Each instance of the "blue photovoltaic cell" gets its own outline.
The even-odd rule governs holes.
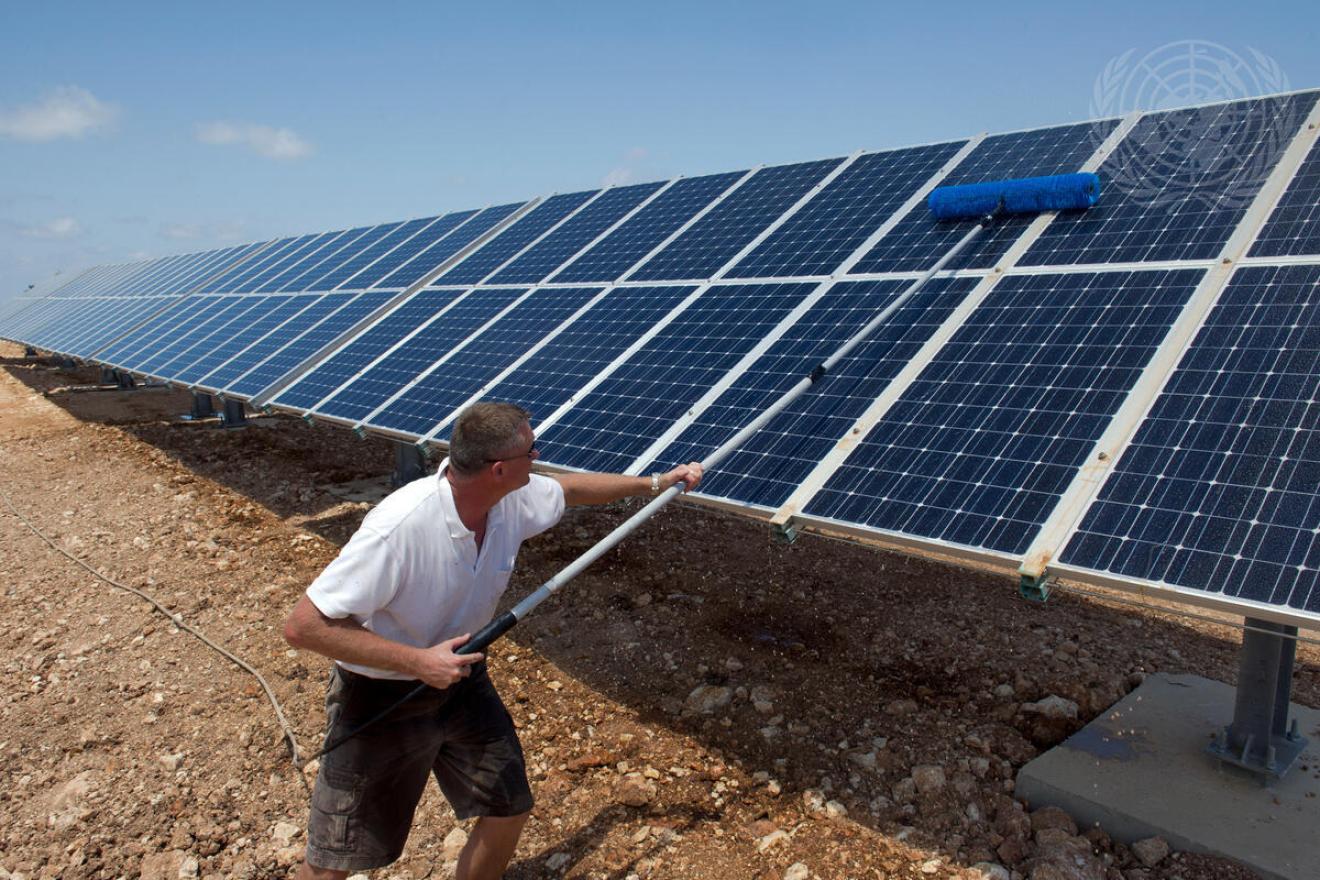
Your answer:
[[[224,364],[252,343],[308,305],[315,296],[272,295],[267,300],[244,315],[241,320],[225,330],[223,338],[194,362],[176,372],[173,378],[178,383],[193,384]]]
[[[492,277],[490,283],[529,284],[539,282],[657,190],[662,183],[648,183],[608,190]]]
[[[131,331],[97,356],[98,360],[108,365],[130,370],[176,338],[195,322],[203,320],[229,303],[230,298],[214,295],[204,295],[187,298]]]
[[[179,301],[180,297],[162,296],[119,302],[113,314],[94,325],[85,325],[83,329],[63,340],[65,353],[78,357],[90,357],[112,341],[153,315]]]
[[[369,237],[369,243],[364,239],[364,247],[331,270],[307,283],[306,290],[330,291],[348,281],[374,261],[436,219],[431,217],[378,227]],[[358,285],[350,284],[352,288]]]
[[[512,402],[527,408],[536,417],[545,417],[583,387],[636,340],[666,317],[680,301],[694,291],[694,287],[620,287],[614,289],[602,300],[496,385],[490,392],[490,397]],[[437,437],[448,439],[447,429]]]
[[[326,234],[317,240],[297,257],[282,264],[274,276],[262,281],[261,290],[269,292],[278,292],[294,278],[323,264],[327,257],[343,247],[347,241],[362,233],[362,229],[355,230],[343,230]]]
[[[384,256],[377,262],[352,279],[348,286],[356,288],[402,287],[407,285],[384,281],[395,271],[451,234],[457,228],[475,215],[476,211],[468,210],[445,215]]]
[[[777,509],[848,432],[862,414],[975,285],[976,279],[934,280],[895,313],[824,378],[733,453],[703,480],[701,493]],[[643,471],[668,470],[677,464],[704,458],[775,402],[911,285],[910,281],[847,282],[835,285]]]
[[[522,207],[523,203],[512,203],[486,209],[443,238],[373,286],[383,288],[406,288],[439,266]]]
[[[343,264],[397,227],[397,224],[383,224],[378,226],[361,227],[350,230],[317,260],[302,271],[274,289],[278,292],[299,292],[324,290],[324,287],[313,287],[314,283]]]
[[[307,244],[315,235],[296,236],[276,241],[249,260],[235,267],[233,271],[225,273],[205,286],[202,292],[231,293],[253,279],[261,277]]]
[[[1023,266],[1216,258],[1297,130],[1315,98],[1313,94],[1264,98],[1154,114],[1141,119],[1099,170],[1103,185],[1100,203],[1086,211],[1067,212],[1056,217],[1020,261]]]
[[[1237,271],[1086,514],[1061,557],[1065,564],[1313,612],[1320,612],[1320,366],[1320,266],[1246,267]]]
[[[1320,141],[1317,141],[1296,173],[1250,251],[1250,256],[1292,256],[1320,254]]]
[[[250,315],[259,314],[271,297],[256,295],[235,297],[229,307],[216,313],[208,320],[190,329],[177,345],[169,346],[170,356],[152,360],[151,365],[143,368],[145,373],[167,380],[175,380],[185,368],[220,344],[230,333],[244,326]]]
[[[836,158],[792,165],[761,169],[708,213],[630,276],[630,280],[708,279],[750,242],[844,160]]]
[[[816,286],[804,284],[713,285],[555,423],[538,434],[538,444],[545,462],[589,470],[622,471],[732,367]]]
[[[227,395],[254,398],[278,382],[359,322],[382,307],[391,299],[392,295],[384,292],[332,293],[297,320],[308,317],[311,323],[307,329],[297,326],[290,329],[287,334],[279,332],[277,349],[223,389]]]
[[[70,336],[84,331],[90,326],[98,326],[123,309],[126,303],[135,300],[108,299],[75,299],[62,302],[26,334],[27,338],[46,350],[68,354],[67,344]]]
[[[208,278],[236,264],[256,244],[251,244],[207,253],[183,266],[177,271],[157,279],[153,284],[148,285],[141,290],[140,296],[183,294],[190,292]]]
[[[941,187],[1076,172],[1088,160],[1117,124],[1115,120],[1099,121],[988,137],[938,183]],[[923,199],[852,268],[852,274],[897,271],[921,271],[930,267],[974,226],[975,220],[937,223]],[[974,246],[947,268],[980,268],[994,265],[1033,219],[1032,215],[1004,217],[976,241]]]
[[[516,221],[432,283],[436,285],[456,285],[475,284],[516,254],[533,241],[578,208],[597,192],[593,190],[549,197]]]
[[[572,283],[614,281],[740,179],[747,172],[732,172],[680,180],[584,254],[555,275],[552,281]]]
[[[379,361],[354,378],[352,383],[316,407],[316,413],[356,422],[368,415],[522,294],[526,290],[492,289],[477,289],[456,303]]]
[[[273,283],[289,268],[304,266],[304,261],[327,240],[335,237],[340,233],[323,233],[305,236],[296,244],[281,254],[278,259],[272,261],[259,271],[246,276],[234,284],[228,292],[243,293],[265,292],[270,290]]]
[[[830,274],[891,216],[911,195],[963,146],[961,141],[932,146],[863,155],[726,274],[726,278],[741,278]]]
[[[806,514],[1006,553],[1024,552],[1148,362],[1204,273],[1198,270],[1020,276],[1003,278],[805,508]]]
[[[425,376],[370,420],[369,424],[423,436],[502,370],[559,326],[594,295],[600,292],[599,288],[545,288],[538,290],[511,310],[492,326],[469,340],[466,345]]]
[[[253,368],[279,349],[288,344],[317,322],[352,298],[352,294],[308,294],[293,298],[291,307],[281,323],[266,326],[260,333],[252,333],[245,348],[197,380],[196,386],[212,390],[220,390]]]
[[[425,322],[454,299],[459,293],[449,290],[422,290],[394,309],[276,396],[271,403],[307,411],[365,367],[415,328]]]

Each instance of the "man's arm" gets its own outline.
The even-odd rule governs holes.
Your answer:
[[[636,496],[650,496],[652,492],[652,476],[631,476],[619,474],[584,473],[551,474],[563,487],[566,506],[601,504]],[[659,488],[661,493],[681,481],[685,484],[684,491],[692,490],[700,483],[703,469],[699,463],[693,462],[686,465],[681,465],[659,476]]]
[[[469,674],[471,665],[483,659],[483,653],[456,655],[454,649],[466,642],[471,634],[465,634],[424,650],[393,641],[368,630],[350,618],[332,618],[324,615],[305,593],[285,622],[284,637],[294,647],[309,650],[340,661],[394,671],[443,690]]]

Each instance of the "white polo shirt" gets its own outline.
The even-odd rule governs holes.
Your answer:
[[[557,524],[566,506],[561,485],[549,477],[533,474],[528,485],[503,497],[488,514],[485,534],[479,553],[474,534],[459,519],[448,480],[444,476],[446,462],[437,474],[414,481],[393,492],[365,517],[359,529],[306,591],[311,601],[328,618],[351,618],[380,636],[416,647],[429,647],[452,637],[476,632],[493,618],[499,598],[506,589],[521,542]],[[407,679],[397,672],[341,662],[344,668],[376,678]]]

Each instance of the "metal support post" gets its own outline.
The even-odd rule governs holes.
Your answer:
[[[1207,748],[1208,752],[1220,760],[1262,775],[1265,782],[1283,777],[1309,742],[1299,734],[1296,722],[1289,723],[1292,669],[1295,656],[1297,628],[1264,620],[1247,618],[1240,658],[1233,719]]]
[[[424,450],[414,443],[404,442],[395,442],[395,468],[391,476],[391,486],[397,488],[424,476],[426,472],[426,459]]]
[[[77,369],[78,365],[72,358],[64,357],[59,360],[58,367],[61,369],[70,370]]]
[[[24,346],[24,357],[37,357],[38,353],[36,349],[30,346]]]
[[[246,427],[247,421],[245,406],[243,400],[225,399],[221,419],[223,426],[227,428],[233,428]]]
[[[118,385],[119,381],[116,371],[112,368],[106,367],[102,367],[100,371],[100,384],[105,385]]]
[[[216,415],[212,398],[210,394],[195,391],[192,395],[192,407],[190,412],[180,418],[186,421],[194,421],[212,418]]]
[[[136,383],[131,374],[120,371],[115,371],[114,373],[117,384],[120,389],[132,389],[136,387]]]

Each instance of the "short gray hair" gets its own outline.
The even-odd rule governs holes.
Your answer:
[[[459,474],[471,474],[479,472],[489,461],[498,459],[517,440],[520,427],[531,420],[531,413],[515,404],[504,402],[479,402],[467,407],[456,419],[450,440],[449,465]]]

